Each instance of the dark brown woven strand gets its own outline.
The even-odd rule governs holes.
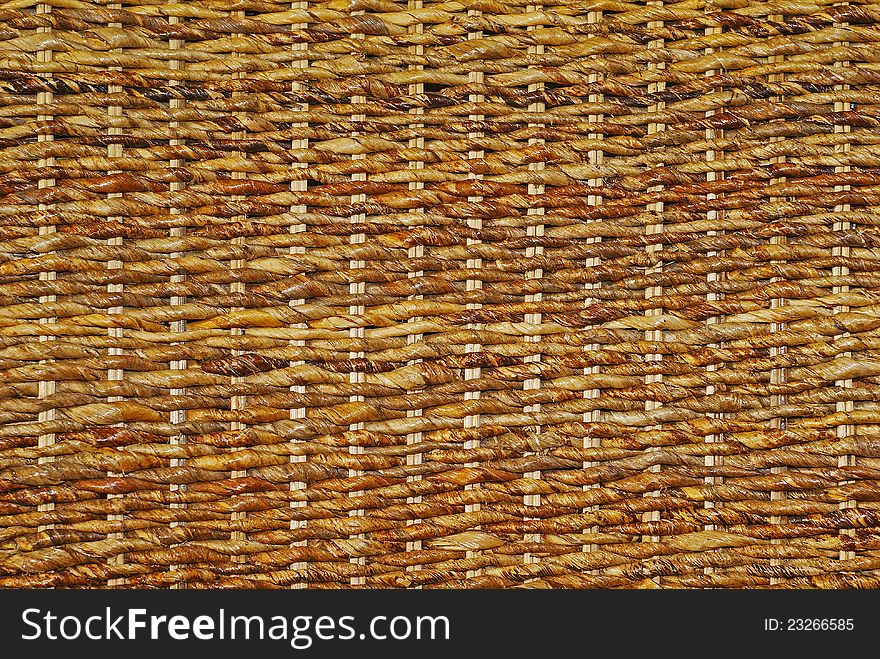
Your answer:
[[[0,7],[0,587],[740,587],[831,588],[880,586],[880,3],[710,1],[627,2],[376,0],[104,3],[22,0]]]

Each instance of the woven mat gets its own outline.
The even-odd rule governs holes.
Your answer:
[[[880,49],[880,4],[727,0],[673,2],[432,0],[107,2],[12,0],[0,11],[0,587],[361,588],[872,587],[880,585]]]

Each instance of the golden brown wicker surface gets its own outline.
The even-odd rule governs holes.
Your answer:
[[[815,2],[611,2],[431,0],[103,2],[13,0],[0,10],[0,587],[872,587],[880,585],[880,123],[880,4]]]

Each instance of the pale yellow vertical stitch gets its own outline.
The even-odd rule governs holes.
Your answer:
[[[296,94],[304,92],[309,64],[308,55],[308,41],[293,44],[292,48],[297,57],[292,62],[299,78],[292,81],[292,92]],[[295,153],[305,153],[309,147],[308,131],[309,127],[308,117],[304,116],[306,120],[294,123],[293,129],[305,136],[292,140],[291,147]],[[308,227],[303,218],[308,212],[308,208],[305,204],[291,205],[290,212],[299,216],[301,220],[290,226],[290,232],[294,234],[304,234]],[[306,192],[308,188],[307,170],[309,163],[305,161],[296,163],[294,167],[303,170],[291,184],[291,190],[297,192]],[[306,419],[306,407],[302,404],[290,410],[290,418],[296,420]],[[292,530],[306,528],[306,519],[298,520],[295,511],[289,525]],[[301,560],[290,565],[292,571],[304,575],[309,565]],[[300,0],[291,4],[291,9],[308,12],[310,0]],[[300,509],[306,507],[308,501],[297,499],[292,494],[290,506],[294,509]],[[307,486],[305,482],[291,481],[289,487],[291,492],[304,490]],[[293,385],[289,388],[294,394],[303,395],[307,392],[305,385]],[[309,112],[309,104],[305,102],[298,102],[295,107],[296,111],[305,114]],[[295,244],[290,247],[290,254],[305,254],[305,246]],[[304,577],[292,583],[292,588],[299,589],[307,587],[308,583]],[[291,30],[304,30],[309,28],[308,21],[292,24]],[[307,462],[307,455],[290,455],[290,462]],[[304,298],[290,300],[289,306],[296,307],[306,304]],[[303,348],[306,344],[305,340],[292,340],[292,345]],[[294,367],[305,365],[305,360],[291,360],[290,365]],[[294,540],[292,546],[307,546],[307,540]],[[299,323],[294,326],[303,329],[308,326],[304,323]]]
[[[352,109],[352,137],[356,139],[361,133],[357,124],[365,122],[367,115],[356,110],[357,106],[366,104],[366,96],[358,94],[351,97]],[[357,326],[349,328],[349,337],[362,348],[365,335],[364,328]],[[365,283],[361,281],[352,281],[349,285],[349,294],[355,297],[365,295]],[[355,230],[349,237],[349,244],[354,245],[363,244],[367,241],[365,233]],[[360,370],[353,370],[349,375],[350,383],[356,386],[365,381],[365,374]],[[365,306],[360,299],[349,307],[349,313],[354,316],[362,316],[365,312]],[[352,272],[366,267],[365,261],[360,259],[351,259],[348,266]],[[366,212],[351,214],[350,219],[351,224],[366,223]],[[352,194],[351,201],[353,206],[366,203],[366,193]],[[365,182],[367,178],[366,171],[352,173],[351,178],[352,182]],[[361,359],[365,357],[365,350],[352,350],[349,354],[350,359]],[[365,576],[351,576],[350,585],[365,585]],[[352,445],[348,448],[351,454],[364,454],[364,446]],[[365,557],[359,556],[350,560],[353,565],[360,567],[366,564]],[[359,422],[349,425],[349,431],[360,431],[364,429],[364,422]],[[356,393],[350,396],[350,402],[363,402],[365,397]],[[350,516],[362,517],[366,512],[362,509],[350,510]],[[352,161],[362,161],[366,159],[366,153],[352,155]],[[363,33],[353,33],[352,40],[365,40],[367,36]],[[349,476],[354,478],[362,475],[362,471],[350,468]],[[365,10],[352,11],[352,16],[365,15]],[[350,496],[357,497],[363,496],[363,491],[353,491]],[[357,538],[363,538],[363,534],[359,534]]]
[[[54,94],[50,90],[37,93],[37,104],[39,108],[37,119],[38,123],[54,121],[52,106],[54,102]],[[48,236],[57,232],[54,224],[47,224],[43,218],[51,215],[51,205],[39,204],[38,209],[42,216],[38,232],[40,236]],[[52,380],[41,380],[38,384],[38,398],[43,399],[53,397],[56,391],[56,382]],[[38,412],[38,422],[47,426],[46,430],[51,430],[56,418],[56,409],[50,408]],[[42,432],[38,438],[38,446],[42,448],[54,445],[56,440],[55,432]],[[37,62],[48,68],[53,59],[52,49],[45,49],[37,52]],[[42,144],[54,142],[54,131],[41,131],[36,140]],[[52,177],[44,177],[37,182],[40,190],[56,186],[56,180]],[[39,159],[38,165],[40,169],[56,167],[55,157],[51,157]],[[41,282],[56,281],[56,271],[41,271],[38,276]],[[56,294],[40,295],[39,299],[40,305],[56,303],[57,299]],[[39,342],[55,341],[56,337],[48,333],[51,329],[40,329]],[[46,15],[51,13],[51,4],[37,4],[36,11],[37,15]],[[58,318],[50,315],[39,319],[41,325],[54,325]],[[43,503],[38,505],[38,512],[48,512],[55,508],[55,503]],[[41,456],[38,460],[39,464],[54,461],[52,456]],[[51,32],[51,27],[39,27],[37,32],[43,34]],[[44,531],[54,525],[40,525],[37,531]],[[43,76],[51,83],[52,73],[47,71]],[[53,360],[40,360],[41,365]]]
[[[466,267],[470,273],[466,283],[466,290],[470,292],[483,289],[479,271],[482,267],[482,258],[467,258]],[[472,143],[468,155],[468,160],[483,159],[485,154],[478,141],[483,135],[482,130],[471,130],[468,134],[468,140]],[[473,105],[474,112],[469,115],[469,122],[481,122],[486,118],[480,111],[479,105],[485,101],[483,93],[469,94],[469,103]],[[480,415],[468,413],[464,419],[464,428],[468,430],[480,427]],[[468,74],[469,85],[482,86],[484,79],[483,71],[471,70]],[[465,368],[464,377],[465,381],[480,380],[482,371],[480,367]],[[483,219],[476,217],[467,218],[467,226],[479,232],[483,227]],[[481,391],[465,390],[465,402],[481,399]],[[478,439],[467,439],[464,444],[465,450],[476,450],[480,443]],[[467,343],[465,353],[477,353],[483,349],[479,343]],[[481,510],[481,503],[472,503],[465,506],[465,513],[475,513]],[[468,31],[468,40],[481,39],[484,33],[480,31]],[[469,204],[477,205],[483,200],[483,196],[468,196]],[[468,9],[468,17],[482,17],[482,11],[475,9]],[[482,239],[469,237],[465,240],[468,246],[480,244]],[[481,569],[467,571],[466,578],[470,579],[482,573]],[[481,180],[483,175],[468,171],[468,178],[472,180]],[[482,303],[468,302],[466,306],[470,309],[482,309]],[[482,325],[478,323],[470,323],[467,328],[478,332]],[[466,550],[466,559],[474,558],[474,551]],[[478,484],[467,484],[464,489],[469,490],[477,488]],[[468,462],[465,466],[476,467],[478,462]]]
[[[835,166],[835,173],[847,173],[851,171],[849,163],[850,144],[849,139],[850,125],[837,123],[834,127],[835,134],[843,138],[835,141],[834,149],[840,164]],[[836,412],[850,421],[855,407],[853,399],[849,397],[836,403]],[[837,426],[837,437],[843,439],[850,437],[856,432],[853,423],[842,423]],[[846,245],[833,247],[832,257],[843,261],[850,258],[850,247]],[[852,224],[847,218],[834,223],[833,229],[835,233],[846,234],[853,229]],[[848,454],[838,457],[838,467],[856,466],[856,455]],[[835,278],[846,278],[851,274],[847,265],[834,265],[832,273]],[[853,103],[835,100],[834,112],[849,112],[853,110]],[[849,285],[835,281],[832,292],[836,295],[846,296],[850,289]],[[842,560],[850,560],[855,558],[855,552],[842,547],[838,556]],[[835,380],[834,386],[849,390],[853,384],[852,379]],[[852,206],[848,203],[836,205],[834,211],[845,215],[850,213]],[[840,502],[839,507],[843,510],[858,507],[855,499]],[[850,306],[846,304],[835,305],[834,313],[850,313]],[[834,61],[834,68],[841,69],[851,66],[849,60]],[[841,536],[855,537],[855,529],[847,528],[841,530]],[[835,185],[835,192],[843,192],[852,189],[849,184]],[[835,92],[844,92],[850,90],[850,85],[841,84],[834,87]],[[851,44],[847,41],[834,42],[834,47],[846,49]],[[834,28],[848,28],[850,24],[834,22]],[[835,341],[849,336],[849,331],[835,337]],[[841,357],[852,359],[852,352],[844,352]],[[849,5],[848,1],[836,5]],[[840,538],[845,542],[848,538]]]
[[[724,130],[707,127],[705,131],[707,146],[705,157],[707,164],[724,158],[723,152],[715,149],[713,141],[724,139]],[[718,199],[718,194],[710,191],[707,195],[708,208],[706,218],[710,225],[719,225],[723,219],[723,211],[713,207],[712,202]],[[724,172],[710,169],[706,174],[706,181],[709,185],[724,179]],[[714,467],[722,464],[723,456],[708,454],[704,458],[705,467]],[[710,287],[724,279],[724,272],[708,272],[705,278]],[[710,291],[705,295],[709,304],[723,299],[724,294]],[[721,27],[707,27],[704,32],[707,38],[722,34]],[[706,476],[703,481],[709,486],[722,484],[723,479],[715,476]],[[710,381],[705,388],[705,396],[708,401],[716,392],[716,386]],[[723,440],[723,435],[712,433],[705,437],[706,443],[714,443]],[[715,324],[724,322],[724,315],[718,315],[707,319],[706,324]],[[721,74],[722,70],[710,69],[703,74],[707,79]],[[720,504],[708,498],[703,504],[704,508],[713,508]],[[716,259],[721,253],[710,249],[706,255],[707,259]],[[711,363],[706,366],[707,374],[717,371],[717,364]],[[722,235],[724,230],[712,230],[707,232],[708,236]],[[717,110],[711,109],[704,112],[707,119],[715,114]],[[706,55],[713,53],[716,49],[710,46],[703,50]],[[709,416],[719,419],[723,418],[724,414],[713,412]],[[715,530],[715,524],[704,524],[704,530]],[[714,573],[713,567],[704,567],[704,574]],[[713,350],[721,348],[721,344],[711,344],[707,347]],[[707,6],[707,12],[714,8]],[[710,93],[708,88],[705,93]]]
[[[408,46],[408,52],[417,58],[418,64],[409,64],[409,70],[420,71],[424,69],[421,59],[424,55],[424,46],[420,44]],[[424,245],[416,245],[408,248],[408,259],[418,259],[424,257]],[[410,138],[408,148],[424,152],[425,141],[422,136]],[[422,451],[407,452],[407,465],[417,465],[422,463]],[[415,446],[422,442],[423,437],[421,432],[407,433],[407,446]],[[419,155],[418,159],[409,161],[408,166],[410,170],[423,170],[425,165],[423,156]],[[420,95],[424,93],[424,84],[420,82],[409,85],[408,91],[410,95]],[[420,22],[407,27],[408,34],[422,35],[424,31],[424,24]],[[422,550],[422,540],[408,541],[405,548],[409,552]],[[407,336],[408,346],[422,342],[422,333],[412,333]],[[423,0],[408,0],[408,9],[413,10],[422,10]],[[419,180],[411,180],[408,185],[410,190],[424,190],[424,182]],[[420,406],[407,410],[407,417],[422,417],[423,411]],[[416,119],[424,114],[424,109],[419,106],[408,111]],[[422,496],[407,497],[407,505],[417,505],[422,502]],[[424,271],[409,269],[408,278],[424,277]],[[421,475],[407,476],[407,483],[421,481]],[[416,131],[424,128],[425,123],[413,123],[410,127]],[[407,571],[415,571],[421,569],[421,565],[407,565]],[[418,524],[422,519],[416,518],[407,520],[407,525]],[[425,207],[415,208],[415,214],[425,214]],[[422,321],[423,317],[414,317],[408,322],[417,323]],[[422,362],[421,358],[408,361],[410,365]],[[423,295],[414,295],[412,299],[422,299]],[[408,392],[418,394],[420,390]],[[420,584],[415,588],[421,588]]]
[[[594,92],[604,77],[598,73],[589,73],[588,82],[591,88],[588,98],[590,105],[601,105],[604,101],[604,94]],[[598,143],[598,148],[591,148],[588,152],[588,162],[596,171],[604,165],[604,151]],[[586,293],[584,304],[588,307],[598,302],[593,292],[602,287],[600,282],[587,281],[584,286]],[[588,424],[599,423],[602,418],[602,410],[597,408],[583,413],[583,421]],[[583,449],[601,447],[601,438],[589,433],[582,441]],[[603,196],[600,192],[587,194],[587,205],[593,207],[602,206]],[[588,12],[587,21],[591,24],[601,23],[603,19],[602,10]],[[604,113],[590,113],[587,122],[594,127],[604,121]],[[587,270],[600,265],[602,261],[601,257],[591,256],[586,258],[584,265]],[[584,390],[583,395],[584,399],[598,399],[601,395],[601,390],[597,388]],[[599,188],[605,183],[601,176],[593,176],[588,179],[588,188]],[[600,366],[597,364],[584,367],[583,372],[586,377],[600,373]],[[588,135],[589,139],[601,142],[605,135],[599,130],[591,130]],[[582,547],[582,551],[591,552],[599,550],[596,543],[585,543]],[[588,352],[596,352],[601,347],[596,343],[589,343],[583,348]],[[598,461],[584,461],[582,465],[585,470],[598,465]],[[601,487],[600,482],[581,486],[584,491]],[[585,239],[589,243],[598,243],[602,240],[601,235]],[[599,527],[595,525],[584,531],[592,534],[598,533]],[[595,511],[599,509],[598,505],[588,506],[588,511]],[[593,38],[597,34],[590,32],[587,38]]]
[[[782,367],[773,367],[769,375],[771,409],[775,410],[786,403],[786,395],[779,393],[786,381],[786,369]],[[786,430],[786,420],[782,417],[776,416],[770,420],[770,428],[776,430]],[[770,351],[771,358],[782,358],[786,351],[784,346],[771,346]],[[784,73],[783,72],[768,75],[768,83],[784,83]],[[786,491],[774,490],[770,494],[771,500],[777,501],[787,499]],[[783,246],[788,242],[785,236],[773,236],[770,240],[771,245]],[[784,332],[785,323],[770,322],[770,333]],[[777,309],[786,305],[786,299],[774,298],[770,302],[770,309]],[[788,518],[784,516],[770,516],[770,524],[785,524]],[[781,63],[785,61],[785,55],[768,56],[768,64]],[[771,165],[785,163],[786,159],[784,155],[771,157],[769,161]],[[785,18],[781,13],[767,16],[767,21],[779,23]],[[770,186],[784,183],[787,179],[783,176],[770,179]],[[771,474],[781,474],[787,471],[787,467],[771,467]],[[784,202],[786,198],[770,197],[770,205]],[[782,565],[779,558],[770,558],[770,566],[777,567]],[[784,95],[779,95],[772,98],[777,104],[785,101]],[[772,137],[769,142],[778,143],[784,141],[785,137]],[[774,576],[770,578],[770,585],[779,584],[781,580]],[[785,259],[773,259],[771,265],[783,264]],[[784,278],[775,276],[770,279],[771,284],[779,281]],[[781,544],[783,539],[773,538],[771,544]]]
[[[654,215],[652,222],[646,226],[645,232],[648,237],[664,233],[664,203],[660,201],[648,203],[647,211]],[[648,94],[656,94],[665,90],[666,82],[660,79],[659,72],[665,69],[665,63],[649,61],[647,67],[649,75]],[[655,262],[647,268],[646,275],[660,275],[663,271],[663,265],[656,255],[663,250],[663,244],[656,242],[647,245],[646,252]],[[644,335],[646,341],[659,343],[664,340],[663,330],[647,330]],[[647,128],[647,134],[652,135],[666,131],[666,126],[661,122],[651,121]],[[663,354],[650,353],[645,356],[646,364],[651,369],[663,360]],[[663,292],[662,286],[651,286],[645,290],[645,298],[649,299],[661,296]],[[659,522],[661,517],[659,510],[643,513],[643,522]],[[663,378],[660,373],[648,373],[645,377],[646,386],[661,382]],[[645,410],[649,412],[656,410],[663,405],[657,401],[648,399],[645,403]],[[661,112],[665,107],[663,100],[650,104],[649,113]],[[651,317],[662,316],[663,308],[653,307],[646,310],[645,315]],[[664,39],[653,39],[649,44],[650,49],[664,49]],[[663,21],[649,21],[647,25],[648,29],[662,29],[664,25]],[[642,539],[651,542],[660,542],[660,536],[649,534]],[[662,185],[648,187],[648,195],[664,190]],[[649,1],[648,6],[663,7],[663,0]],[[660,472],[660,465],[652,465],[650,471],[656,473]],[[646,496],[658,496],[658,492],[650,492]],[[664,163],[657,162],[654,167],[662,167]],[[660,576],[653,580],[660,586]],[[648,429],[658,429],[662,426],[653,426]],[[649,451],[660,450],[652,446]]]
[[[176,118],[185,105],[184,99],[173,97],[174,89],[179,83],[179,73],[182,68],[182,60],[172,59],[168,62],[171,73],[168,83],[172,95],[169,101],[169,109],[172,119],[169,123],[169,143],[172,147],[184,145],[185,140],[176,136],[181,127],[180,123]],[[186,423],[186,409],[177,409],[170,412],[170,420],[173,425],[180,426]],[[172,241],[184,241],[186,236],[186,227],[182,225],[172,227],[169,232]],[[170,369],[177,371],[186,371],[188,366],[187,359],[171,360]],[[171,331],[182,334],[186,333],[186,320],[181,319],[171,323]],[[174,294],[173,290],[169,301],[172,307],[186,304],[186,296]],[[186,443],[186,436],[182,431],[170,438],[171,445],[182,445]],[[180,51],[185,43],[181,39],[169,39],[169,50]],[[186,183],[175,181],[169,185],[172,195],[184,189]],[[172,287],[185,281],[185,274],[175,274],[170,277]],[[173,467],[185,466],[186,460],[181,458],[172,458],[169,464]],[[184,493],[187,485],[170,484],[171,493],[177,492]],[[172,170],[182,167],[184,162],[180,159],[173,159],[168,163]],[[185,388],[173,388],[170,392],[172,396],[185,396],[187,392]],[[169,209],[169,215],[182,217],[184,209],[173,207]],[[178,510],[185,508],[185,503],[172,501],[171,508]],[[169,25],[179,25],[180,17],[171,15],[169,19]],[[180,258],[185,254],[176,250],[169,255],[172,260]],[[181,588],[186,585],[176,580],[170,588]],[[172,572],[181,568],[179,564],[173,564],[168,567]],[[183,525],[180,521],[175,520],[170,523],[172,528]]]
[[[123,109],[121,105],[112,105],[107,108],[108,132],[110,136],[123,136]],[[111,323],[108,333],[111,338],[110,347],[108,351],[110,358],[121,357],[124,353],[122,346],[124,337],[122,327],[113,327]],[[121,143],[110,143],[107,148],[107,160],[121,159],[123,155],[123,147]],[[121,383],[124,379],[124,369],[109,368],[107,372],[108,381]],[[109,283],[106,288],[110,297],[116,294],[121,296],[124,292],[124,285],[120,283]],[[107,262],[108,272],[124,269],[124,262],[118,259],[113,259]],[[125,309],[121,304],[112,306],[108,310],[109,315],[122,315]],[[121,248],[124,242],[122,237],[107,239],[108,246]],[[108,520],[116,521],[121,528],[124,522],[124,514],[108,515]],[[113,565],[121,565],[124,561],[124,555],[120,554],[112,557],[108,562]],[[123,89],[120,85],[111,85],[107,87],[110,95],[122,93]],[[110,579],[109,586],[116,586],[124,584],[124,579]],[[125,534],[121,532],[110,533],[109,538],[121,540]],[[107,218],[109,222],[124,222],[128,219],[116,216]],[[108,403],[123,401],[123,396],[109,396]],[[119,3],[107,5],[110,10],[120,10],[123,6]],[[121,198],[123,193],[108,193],[107,199]],[[107,499],[122,499],[122,494],[110,494]],[[110,28],[121,28],[123,24],[117,22],[108,24]],[[122,71],[122,66],[110,66],[109,71]],[[123,48],[113,48],[110,53],[121,53]],[[111,169],[108,174],[120,173],[121,169]],[[111,472],[107,476],[116,476],[121,475]]]
[[[527,208],[527,237],[539,242],[544,235],[544,227],[543,219],[545,212],[543,205],[538,204]],[[540,177],[545,167],[545,162],[529,162],[530,179],[528,186],[529,197],[544,196],[545,188]],[[535,348],[524,359],[525,363],[540,364],[542,356],[539,345],[542,337],[538,334],[528,334],[525,339],[527,343],[536,343]],[[545,45],[537,43],[528,46],[529,62],[530,67],[538,64],[545,51]],[[525,253],[526,259],[541,258],[545,250],[541,244],[526,247]],[[537,327],[541,325],[543,315],[539,312],[530,312],[525,314],[524,323]],[[523,383],[523,389],[530,392],[541,388],[541,377],[527,378]],[[541,494],[526,494],[524,498],[524,506],[529,507],[536,507],[541,505]],[[544,270],[539,266],[529,268],[525,275],[527,280],[542,280]],[[541,291],[533,293],[526,293],[525,300],[528,305],[540,306],[542,295]],[[528,111],[532,113],[544,113],[547,105],[542,101],[530,103]],[[539,414],[541,410],[540,403],[525,405],[522,411],[526,414]],[[541,535],[537,533],[526,534],[525,543],[540,543]],[[544,91],[545,86],[543,82],[528,85],[528,91],[532,93]],[[543,145],[545,141],[542,137],[530,137],[528,141],[529,147]],[[544,122],[530,122],[528,127],[538,129],[536,134],[540,135],[545,126]],[[543,6],[539,4],[527,6],[527,13],[531,14],[543,11]],[[524,474],[525,478],[541,479],[541,471],[532,471]],[[538,562],[537,558],[527,551],[524,555],[524,563]],[[541,426],[537,420],[533,426],[536,438],[540,438]],[[539,26],[529,25],[526,32],[534,32]]]
[[[231,393],[230,400],[230,408],[232,419],[230,423],[230,430],[244,433],[248,426],[237,418],[237,413],[245,409],[247,404],[246,396],[238,393],[245,378],[238,376],[230,376]],[[234,256],[230,261],[230,272],[234,275],[229,287],[231,296],[244,295],[246,291],[246,283],[240,280],[246,260]],[[234,511],[231,516],[231,528],[230,539],[234,542],[246,541],[246,511]],[[244,180],[247,176],[247,153],[238,150],[230,176],[234,180]],[[247,128],[243,130],[235,129],[230,136],[235,141],[244,141],[247,137]],[[233,326],[230,330],[231,337],[243,337],[246,332],[244,328]],[[247,242],[242,235],[231,240],[234,252],[238,246],[244,246]],[[233,479],[247,477],[247,470],[233,470],[230,475]],[[233,112],[237,125],[241,125],[248,115],[242,112]],[[232,11],[229,16],[235,20],[242,20],[245,16],[245,11]],[[243,223],[248,219],[242,214],[233,217],[232,222]],[[246,557],[237,553],[232,556],[232,561],[245,562]],[[233,357],[243,355],[245,350],[234,348],[230,351]],[[246,75],[240,70],[233,75],[233,79],[241,81]],[[231,195],[232,202],[238,202],[245,200],[244,195]],[[236,49],[232,53],[232,59],[238,59],[245,55]],[[236,41],[244,37],[244,33],[236,33],[231,36]],[[244,308],[233,304],[229,311],[238,311]],[[235,91],[231,94],[233,99],[240,97],[242,92]],[[236,339],[232,338],[232,346],[236,345]]]

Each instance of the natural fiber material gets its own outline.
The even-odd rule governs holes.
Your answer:
[[[0,9],[0,587],[872,587],[880,585],[880,4],[728,0],[672,2],[431,0],[104,2],[11,0]]]

